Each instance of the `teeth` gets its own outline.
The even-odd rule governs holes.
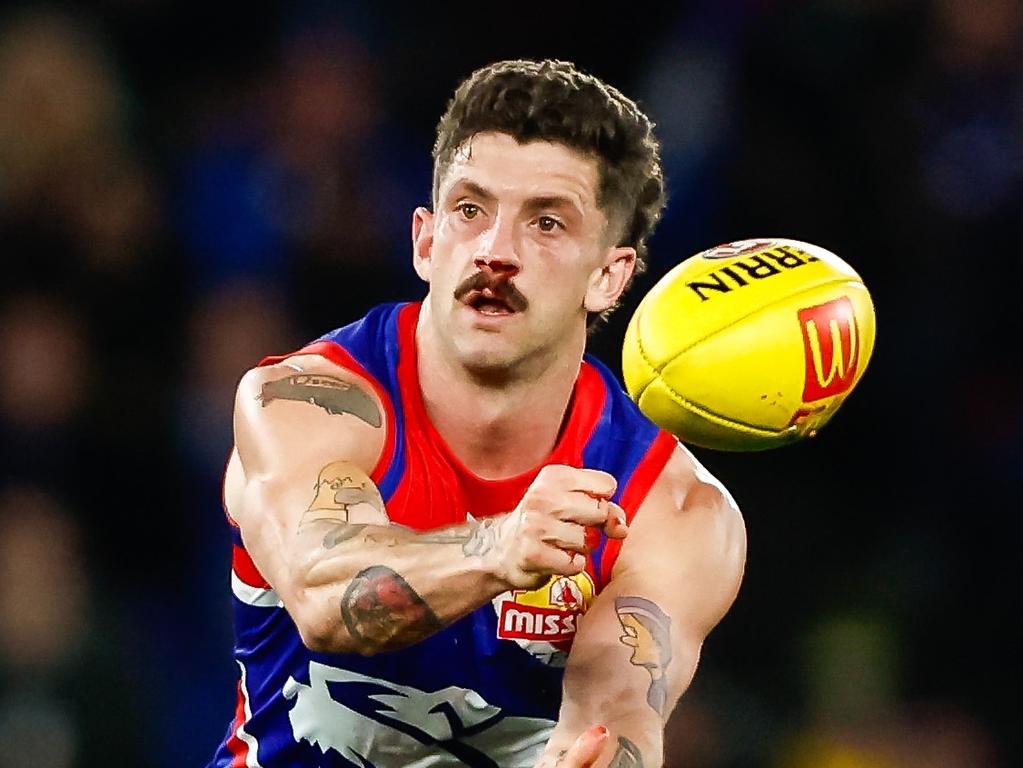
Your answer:
[[[508,312],[505,308],[495,305],[486,304],[480,307],[478,311],[484,314],[492,315],[503,314],[507,314]]]
[[[509,314],[510,310],[506,305],[499,301],[490,299],[483,296],[480,300],[474,303],[475,309],[481,313],[490,315],[505,314]]]

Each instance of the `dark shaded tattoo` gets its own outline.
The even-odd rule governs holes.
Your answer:
[[[399,574],[386,566],[376,565],[360,571],[354,578],[341,599],[341,615],[351,637],[360,643],[373,648],[391,650],[411,645],[439,631],[444,626],[427,604]]]
[[[488,518],[478,522],[468,538],[463,545],[462,549],[465,557],[478,556],[482,556],[491,550],[494,545],[496,539],[495,522],[494,518]]]
[[[663,716],[667,698],[666,671],[672,657],[672,648],[670,638],[670,618],[652,601],[638,596],[621,596],[615,598],[615,608],[624,633],[619,639],[621,643],[633,649],[630,661],[634,665],[644,667],[651,676],[651,682],[647,694],[648,704],[659,714]]]
[[[636,745],[628,739],[622,736],[618,736],[618,746],[616,751],[609,764],[608,768],[643,768],[643,763],[640,751]]]
[[[265,407],[277,399],[309,403],[323,409],[329,414],[351,414],[362,420],[371,426],[379,428],[382,424],[382,415],[375,401],[361,389],[354,385],[333,376],[318,374],[298,374],[262,384],[261,392],[257,397]]]

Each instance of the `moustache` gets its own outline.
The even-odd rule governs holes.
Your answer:
[[[459,301],[463,301],[466,296],[475,291],[489,290],[494,298],[504,303],[514,312],[524,311],[528,306],[528,300],[508,278],[497,275],[490,271],[480,271],[462,281],[455,289],[454,298]]]

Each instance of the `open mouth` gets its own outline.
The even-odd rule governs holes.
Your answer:
[[[482,289],[484,290],[473,291],[468,294],[465,299],[465,303],[481,314],[493,316],[513,314],[516,310],[506,301],[489,289]]]
[[[489,270],[481,270],[462,281],[455,290],[454,298],[484,316],[497,317],[515,315],[528,309],[528,300],[509,279],[496,276]]]

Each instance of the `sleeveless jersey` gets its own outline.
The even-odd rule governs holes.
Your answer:
[[[312,652],[303,645],[293,621],[245,551],[237,526],[233,526],[232,585],[236,640],[234,655],[240,671],[235,717],[209,768],[349,767],[370,768],[469,766],[476,768],[532,768],[549,737],[559,711],[564,663],[579,621],[609,578],[620,543],[601,535],[582,575],[555,578],[538,590],[507,592],[411,648],[369,656]],[[418,382],[415,337],[419,303],[378,306],[361,320],[333,332],[294,354],[316,353],[370,380],[385,405],[386,442],[373,474],[391,521],[420,530],[465,522],[469,513],[477,518],[512,510],[541,467],[504,481],[478,478],[450,451],[427,417]],[[631,520],[677,444],[674,437],[653,425],[627,397],[608,368],[587,356],[582,363],[563,430],[545,462],[605,470],[619,479],[615,498]]]

